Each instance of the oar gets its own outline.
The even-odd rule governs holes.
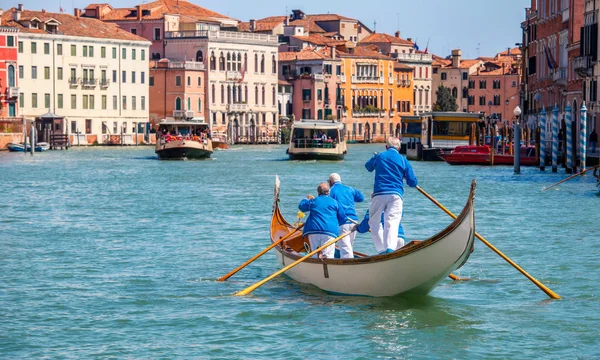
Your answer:
[[[524,270],[511,260],[480,235],[477,233],[474,235],[487,246],[495,252],[525,276],[547,294],[550,298],[555,299],[560,299],[562,298],[530,275]],[[439,207],[446,213],[454,219],[458,218],[457,217],[431,196],[418,186],[417,185],[416,189]]]
[[[469,279],[465,278],[461,278],[453,274],[450,274],[449,276],[452,280],[457,281],[465,281]],[[349,218],[347,219],[357,225],[360,223],[352,219]],[[369,231],[370,232],[371,232],[370,228]]]
[[[287,239],[294,234],[304,226],[304,224],[300,225],[286,235],[266,248],[256,255],[234,270],[218,279],[217,281],[221,282],[226,280],[251,263],[267,252]]]
[[[598,167],[600,165],[596,165],[596,166],[588,168],[582,171],[563,180],[552,185],[547,187],[543,187],[542,190],[543,191],[547,190],[565,182],[572,179],[584,174],[589,171],[594,169]]]
[[[264,279],[245,289],[234,294],[234,296],[238,296],[247,295],[256,289],[272,279],[294,267],[312,256],[318,253],[329,246],[334,244],[343,238],[351,234],[354,231],[350,231],[341,235],[335,239],[330,241],[291,264],[276,272]]]

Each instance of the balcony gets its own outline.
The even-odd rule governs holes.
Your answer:
[[[81,78],[72,77],[74,78],[68,78],[69,85],[72,87],[76,87],[80,84],[81,80]]]
[[[194,117],[194,111],[190,110],[174,110],[173,113],[173,117],[176,118],[183,118],[190,119]]]
[[[14,87],[15,86],[11,87],[7,87],[7,94],[8,98],[18,98],[20,92],[18,87]]]
[[[235,71],[226,71],[226,80],[229,81],[240,81],[242,80],[242,76],[241,72]]]
[[[82,83],[82,87],[91,88],[92,88],[96,87],[98,80],[93,78],[84,78],[81,83]]]
[[[403,87],[409,87],[410,85],[410,81],[406,80],[398,80],[398,84],[396,85]]]
[[[165,32],[165,39],[192,39],[196,38],[207,39],[218,42],[231,42],[254,43],[265,43],[278,44],[278,36],[255,33],[251,33],[228,31],[191,30],[193,31],[169,31]]]
[[[341,75],[340,78],[341,83],[346,83],[346,77],[345,75]]]
[[[388,83],[389,85],[393,85],[394,84],[394,80],[393,77],[389,77],[388,79]]]
[[[590,76],[592,75],[592,71],[593,65],[591,56],[578,56],[580,57],[575,57],[573,60],[573,65],[574,71],[578,73],[579,75],[583,77]]]
[[[311,98],[309,97],[303,97],[303,102],[305,103],[309,103],[311,100]]]
[[[201,62],[191,61],[171,61],[168,66],[169,68],[178,69],[195,70],[204,71],[205,69],[205,64]]]
[[[559,85],[561,85],[566,86],[568,81],[567,78],[567,68],[559,68],[554,71],[553,76],[553,80]]]
[[[323,81],[324,77],[323,74],[313,74],[313,78],[317,81]]]
[[[246,112],[248,109],[248,104],[244,103],[234,103],[228,105],[228,112]]]
[[[375,83],[380,83],[380,79],[382,84],[383,82],[383,78],[372,76],[352,76],[352,83]]]
[[[101,79],[100,82],[100,87],[103,88],[107,88],[109,86],[110,82],[110,80],[106,79]]]
[[[400,62],[419,62],[430,63],[434,60],[433,59],[431,54],[417,53],[395,53],[391,54],[391,56],[396,59]]]

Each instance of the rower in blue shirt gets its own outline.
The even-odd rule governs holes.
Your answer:
[[[358,224],[353,227],[358,233],[364,233],[368,232],[370,228],[369,225],[369,211],[368,209],[363,220]],[[397,231],[399,242],[405,243],[405,234],[402,223],[400,223],[398,229],[398,233]],[[382,214],[381,219],[381,224],[383,227],[384,223],[384,214]],[[385,251],[380,253],[381,254],[386,253]],[[404,213],[402,213],[402,218],[404,215]]]
[[[317,199],[310,195],[299,203],[299,210],[303,212],[310,212],[303,229],[303,236],[308,236],[312,251],[317,249],[340,235],[339,230],[339,225],[346,222],[346,216],[342,205],[336,200],[330,197],[330,189],[328,183],[321,183],[317,188],[318,195]],[[324,249],[321,253],[323,258],[334,258],[335,248],[334,244]],[[318,254],[313,256],[317,258]]]
[[[398,138],[390,137],[387,142],[386,151],[375,155],[364,165],[369,172],[375,171],[375,178],[373,195],[369,211],[372,216],[369,221],[373,242],[378,253],[385,252],[392,252],[404,246],[404,239],[399,239],[396,229],[400,226],[403,210],[404,182],[405,178],[408,186],[415,187],[419,184],[408,160],[399,153],[401,143]],[[384,213],[384,223],[383,228],[380,219]]]
[[[351,232],[355,224],[358,220],[355,207],[355,203],[359,203],[364,201],[364,196],[360,191],[351,187],[342,184],[340,175],[336,173],[332,173],[329,177],[328,182],[331,187],[329,196],[338,201],[342,206],[346,216],[346,220],[340,224],[339,230],[340,234],[350,232],[352,233],[345,237],[338,242],[339,253],[339,257],[343,259],[354,258],[353,249],[353,244],[356,236],[356,232]]]

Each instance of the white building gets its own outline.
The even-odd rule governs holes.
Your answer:
[[[148,60],[150,43],[142,38],[120,29],[115,25],[94,19],[82,18],[77,10],[75,16],[64,14],[25,10],[20,6],[4,12],[2,23],[19,29],[18,52],[20,99],[19,97],[20,114],[32,118],[51,112],[66,119],[65,132],[71,134],[82,133],[79,137],[70,141],[76,144],[119,142],[132,143],[137,124],[147,123],[149,114],[148,97]],[[128,135],[121,138],[121,134]]]

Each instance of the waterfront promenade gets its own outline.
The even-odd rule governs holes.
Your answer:
[[[453,167],[443,163],[412,162],[421,187],[455,213],[463,207],[472,178],[477,179],[476,216],[477,231],[534,276],[564,298],[551,302],[540,290],[478,241],[468,263],[456,274],[472,280],[453,284],[449,279],[424,298],[362,298],[333,296],[281,277],[258,289],[251,297],[239,298],[230,295],[272,273],[277,267],[273,253],[263,257],[223,284],[215,280],[268,245],[275,173],[281,177],[281,207],[287,219],[294,220],[298,203],[332,172],[340,173],[344,182],[369,195],[374,177],[364,169],[364,162],[384,145],[352,145],[344,162],[288,162],[284,146],[235,146],[229,151],[218,151],[207,161],[157,161],[153,147],[80,148],[29,155],[0,152],[0,169],[5,199],[0,211],[0,358],[316,358],[325,359],[424,358],[536,358],[553,359],[598,357],[597,326],[600,319],[600,304],[597,300],[599,199],[591,176],[576,179],[542,194],[542,187],[564,179],[564,174],[524,167],[517,177],[511,167]],[[406,190],[404,224],[409,239],[422,239],[446,227],[452,220],[414,189]],[[374,253],[370,237],[362,235],[357,238],[357,251]],[[369,203],[358,204],[359,217],[363,215]]]

